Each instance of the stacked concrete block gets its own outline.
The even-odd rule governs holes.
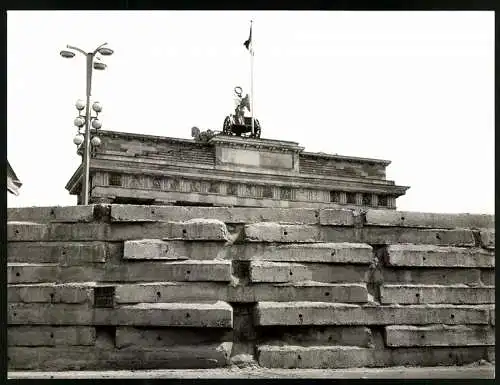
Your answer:
[[[389,210],[303,209],[99,205],[91,206],[8,209],[8,342],[9,370],[132,369],[203,368],[225,366],[244,361],[267,367],[286,368],[325,368],[457,365],[483,360],[494,361],[495,340],[494,217],[481,215],[412,213]]]

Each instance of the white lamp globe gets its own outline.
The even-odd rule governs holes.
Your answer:
[[[84,139],[83,135],[79,134],[78,134],[74,137],[73,142],[74,144],[78,146],[82,144],[84,140]]]
[[[102,111],[103,107],[101,103],[97,101],[93,103],[92,108],[95,112],[100,113]]]
[[[85,122],[84,118],[80,117],[76,117],[74,121],[74,125],[78,127],[82,127],[85,123]]]
[[[102,127],[102,123],[98,119],[94,119],[92,122],[92,127],[96,129],[100,129]]]
[[[75,107],[80,111],[84,109],[86,105],[85,101],[84,101],[80,99],[78,99],[75,104]]]
[[[96,147],[99,147],[101,144],[101,139],[98,137],[96,136],[91,139],[91,144]]]

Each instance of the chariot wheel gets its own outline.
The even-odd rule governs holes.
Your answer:
[[[227,116],[224,121],[223,125],[223,129],[222,133],[225,135],[231,135],[231,121],[229,116]]]

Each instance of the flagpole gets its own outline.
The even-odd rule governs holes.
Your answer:
[[[253,42],[253,38],[252,36],[252,40],[250,43],[250,54],[251,84],[251,91],[250,89],[251,95],[251,115],[252,131],[252,135],[255,135],[254,122],[254,104],[253,83],[253,67],[254,57]],[[252,21],[251,19],[251,31],[252,29],[253,19]]]

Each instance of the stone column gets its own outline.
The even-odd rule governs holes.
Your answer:
[[[346,192],[339,192],[339,203],[342,204],[346,204],[347,202],[347,196]]]
[[[395,198],[394,196],[387,196],[387,207],[392,209],[396,207]]]
[[[361,193],[354,193],[356,194],[355,197],[355,204],[358,205],[362,205],[363,203],[363,194]]]

